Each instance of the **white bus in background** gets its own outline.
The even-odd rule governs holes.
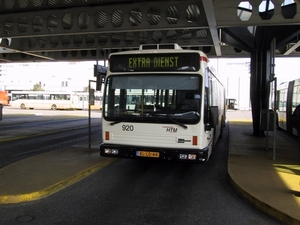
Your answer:
[[[89,103],[89,93],[87,92],[72,92],[73,106],[74,109],[88,109]],[[102,109],[102,93],[100,92],[94,92],[94,103],[95,104],[91,105],[91,109]]]
[[[100,155],[107,157],[132,158],[133,159],[146,158],[195,162],[203,162],[209,159],[225,124],[226,114],[225,89],[217,75],[208,68],[208,58],[203,52],[194,50],[183,50],[177,44],[169,45],[149,45],[141,46],[140,50],[115,53],[109,54],[109,64],[104,84],[102,118],[102,142],[100,146]]]
[[[62,109],[88,109],[88,99],[89,97],[87,92],[67,92],[45,91],[12,91],[10,95],[11,96],[11,100],[10,104],[12,108],[31,109],[49,109],[53,110]],[[100,109],[102,102],[101,103],[102,98],[101,94],[96,94],[95,101],[95,108]]]

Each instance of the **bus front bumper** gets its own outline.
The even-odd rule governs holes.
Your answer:
[[[203,162],[207,161],[208,157],[208,147],[204,149],[176,149],[158,148],[154,148],[139,146],[128,146],[108,144],[102,143],[100,146],[100,155],[104,157],[130,158],[135,159],[146,159],[144,158],[160,160],[176,161],[199,162]]]

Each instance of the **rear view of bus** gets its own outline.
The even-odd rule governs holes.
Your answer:
[[[106,78],[103,98],[102,133],[103,142],[100,146],[100,156],[127,158],[148,158],[164,160],[172,160],[196,162],[203,162],[208,160],[225,123],[225,91],[222,85],[215,75],[207,68],[207,56],[200,51],[184,50],[175,44],[173,49],[163,49],[158,45],[141,46],[140,50],[110,54],[109,59],[109,65]]]

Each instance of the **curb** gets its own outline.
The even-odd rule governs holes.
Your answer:
[[[300,225],[300,220],[298,220],[280,211],[261,201],[251,195],[247,192],[242,189],[232,178],[228,171],[228,181],[230,185],[237,194],[243,199],[251,205],[260,211],[273,218],[282,223],[286,225]]]
[[[103,162],[87,169],[73,176],[55,184],[49,187],[42,190],[32,192],[32,193],[21,194],[11,195],[6,195],[0,196],[0,204],[12,204],[17,203],[34,201],[51,195],[69,186],[88,176],[109,165],[116,161],[118,159],[112,158],[108,159]]]

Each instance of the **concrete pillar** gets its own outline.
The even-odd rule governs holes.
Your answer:
[[[261,130],[260,123],[260,113],[262,109],[269,109],[270,84],[270,66],[269,64],[271,55],[269,51],[258,51],[251,53],[251,66],[250,89],[250,97],[252,110],[253,126],[253,136],[263,136],[265,133]]]

